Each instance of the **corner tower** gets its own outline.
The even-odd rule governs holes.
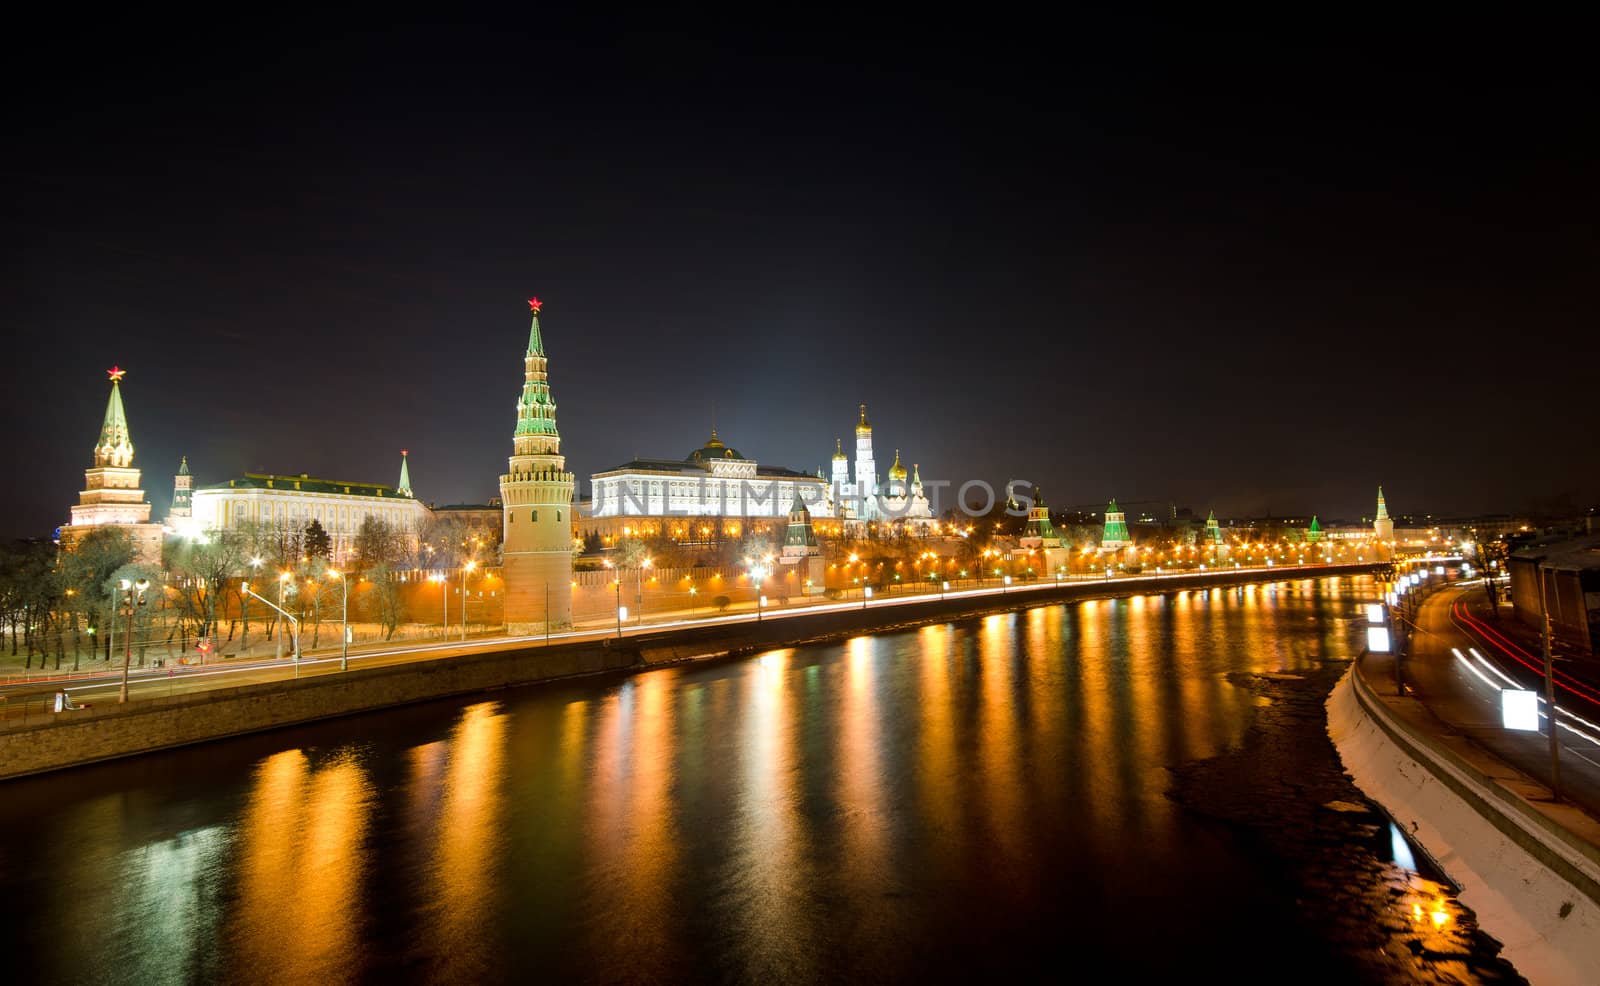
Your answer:
[[[85,487],[79,497],[79,504],[70,509],[71,521],[61,531],[61,545],[69,550],[87,533],[97,527],[112,525],[127,532],[140,562],[156,563],[161,557],[162,525],[150,523],[151,508],[140,485],[141,471],[133,466],[134,450],[119,384],[126,371],[114,366],[109,372],[111,388],[100,435],[94,450],[94,465],[85,471]]]
[[[508,634],[527,634],[570,627],[571,617],[573,473],[566,471],[556,424],[556,408],[551,395],[539,321],[541,302],[537,298],[529,299],[532,322],[524,363],[524,385],[517,403],[517,420],[508,472],[499,478],[503,513],[503,562],[505,620]]]

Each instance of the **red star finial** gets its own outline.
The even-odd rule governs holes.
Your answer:
[[[402,455],[403,457],[408,455],[408,454],[407,450],[403,449],[402,450]]]
[[[115,365],[111,369],[107,371],[109,377],[112,382],[119,382],[126,372]]]
[[[531,312],[536,315],[539,311],[542,305],[541,301],[536,296],[529,299],[528,302]]]

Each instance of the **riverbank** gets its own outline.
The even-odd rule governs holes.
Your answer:
[[[1575,832],[1594,832],[1595,824],[1576,807],[1552,802],[1546,791],[1442,724],[1414,697],[1381,693],[1371,679],[1389,680],[1387,671],[1366,666],[1373,654],[1354,664],[1327,698],[1327,730],[1349,774],[1366,795],[1383,806],[1461,885],[1461,901],[1476,912],[1483,927],[1502,942],[1505,956],[1534,983],[1593,983],[1593,971],[1600,967],[1600,848]]]
[[[400,705],[584,675],[629,673],[675,663],[735,657],[760,651],[1073,600],[1138,595],[1364,573],[1377,566],[1364,564],[1129,578],[1107,583],[1072,583],[1018,587],[1006,593],[961,594],[894,601],[891,605],[835,607],[759,620],[745,619],[564,643],[517,642],[502,649],[315,676],[141,700],[123,705],[101,704],[0,733],[0,780],[330,718],[353,715]]]

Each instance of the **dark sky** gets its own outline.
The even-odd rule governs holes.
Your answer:
[[[426,25],[350,30],[329,22],[200,28],[149,21],[38,24],[7,38],[3,320],[12,348],[3,374],[13,441],[0,515],[14,535],[48,534],[75,501],[108,395],[104,369],[118,363],[145,486],[162,516],[180,454],[204,484],[255,470],[393,483],[405,447],[419,496],[438,503],[486,500],[509,454],[529,295],[539,295],[565,453],[581,478],[634,456],[684,456],[716,423],[724,439],[760,462],[816,470],[868,402],[882,467],[898,448],[927,478],[1036,481],[1056,506],[1156,499],[1232,515],[1269,511],[1359,520],[1381,482],[1393,511],[1488,512],[1600,500],[1596,447],[1597,85],[1585,28],[1556,21],[1338,24],[1094,19],[881,22],[807,17],[769,29],[688,17],[659,23]]]

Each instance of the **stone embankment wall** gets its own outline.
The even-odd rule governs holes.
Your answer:
[[[799,645],[1073,599],[1129,595],[1366,572],[1374,566],[1360,565],[1259,572],[1217,572],[1156,579],[1123,579],[1110,583],[1074,583],[971,598],[921,598],[905,604],[839,609],[759,621],[750,620],[547,646],[536,643],[495,651],[160,698],[69,713],[31,726],[0,733],[0,779],[20,776],[416,702],[581,675],[628,672],[680,662],[737,656],[772,648]]]
[[[1358,662],[1333,691],[1327,700],[1328,730],[1348,772],[1365,794],[1381,804],[1461,888],[1460,900],[1474,910],[1481,928],[1503,943],[1503,954],[1531,983],[1600,983],[1600,850],[1575,835],[1500,781],[1390,710],[1364,679]]]

